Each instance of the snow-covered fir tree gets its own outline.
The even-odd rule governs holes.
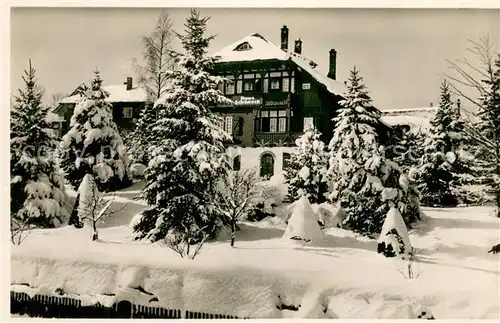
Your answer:
[[[112,116],[112,105],[105,100],[109,94],[102,89],[102,82],[99,71],[95,71],[90,86],[83,86],[81,91],[82,99],[76,105],[71,119],[69,132],[63,136],[60,147],[61,153],[61,164],[66,175],[66,179],[77,189],[86,173],[93,175],[100,191],[114,190],[130,185],[131,181],[129,168],[130,164],[127,151]]]
[[[311,203],[322,203],[326,201],[325,195],[328,191],[328,187],[326,173],[328,166],[328,162],[324,145],[320,138],[321,134],[314,126],[306,128],[303,135],[296,140],[297,149],[292,154],[289,165],[284,173],[285,179],[285,183],[288,184],[288,198],[292,201],[298,200],[301,196],[306,196]]]
[[[144,107],[140,114],[140,116],[136,126],[129,140],[130,144],[130,149],[134,157],[134,162],[143,164],[147,165],[150,159],[149,152],[149,148],[153,143],[155,139],[153,135],[152,128],[157,118],[157,113],[154,104],[150,102],[146,102]]]
[[[462,202],[466,197],[466,190],[462,189],[464,185],[472,183],[473,179],[470,168],[472,161],[464,150],[462,143],[464,139],[464,124],[454,103],[451,99],[451,95],[449,87],[446,81],[442,82],[441,89],[440,102],[435,114],[431,122],[430,134],[424,144],[424,152],[419,160],[418,169],[416,173],[417,186],[421,194],[421,202],[426,205],[450,206],[454,206]]]
[[[192,10],[185,24],[185,35],[178,35],[185,52],[175,55],[176,69],[170,72],[173,87],[154,104],[159,113],[159,119],[154,123],[153,132],[158,141],[152,148],[152,158],[145,172],[146,185],[141,196],[148,204],[139,221],[134,227],[136,238],[155,241],[171,236],[177,237],[175,241],[181,241],[184,236],[193,244],[215,234],[223,213],[222,206],[216,203],[217,186],[223,176],[227,176],[229,165],[225,152],[224,143],[230,141],[230,136],[219,127],[221,120],[211,112],[210,108],[218,104],[227,104],[231,102],[216,88],[224,79],[210,75],[215,60],[207,55],[208,46],[213,37],[204,37],[208,17],[200,17],[199,12]]]
[[[404,172],[408,172],[412,167],[417,166],[419,158],[422,156],[424,148],[425,135],[420,128],[418,131],[414,131],[410,130],[400,134],[400,137],[394,150],[395,155],[394,160],[399,164],[401,168]]]
[[[344,220],[344,224],[355,231],[367,235],[371,235],[380,232],[385,216],[391,207],[397,207],[406,223],[411,224],[420,218],[418,199],[418,194],[413,187],[409,185],[408,177],[400,169],[398,164],[385,156],[385,147],[380,144],[381,139],[376,130],[379,123],[379,114],[375,113],[367,90],[358,71],[354,68],[351,72],[348,83],[348,92],[344,95],[345,99],[340,102],[341,108],[338,114],[334,119],[335,125],[333,136],[329,145],[329,178],[332,184],[332,191],[328,199],[333,203],[340,202],[340,206],[345,210],[347,216]]]
[[[11,223],[13,231],[19,225],[26,224],[47,227],[53,227],[65,221],[62,207],[65,201],[63,174],[56,163],[54,153],[56,142],[53,136],[50,125],[47,121],[48,107],[44,107],[41,102],[42,94],[36,83],[35,72],[30,59],[29,68],[23,77],[26,89],[20,90],[11,111],[10,129],[11,133],[10,137],[11,205]]]

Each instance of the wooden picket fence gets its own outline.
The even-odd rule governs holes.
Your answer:
[[[81,300],[63,296],[58,296],[36,295],[31,298],[28,294],[11,291],[11,314],[26,314],[31,317],[56,318],[152,318],[175,319],[239,319],[239,317],[235,316],[187,311],[182,311],[179,309],[169,309],[158,307],[139,305],[135,305],[127,301],[121,301],[110,307],[105,306],[99,303],[89,306],[82,306]]]

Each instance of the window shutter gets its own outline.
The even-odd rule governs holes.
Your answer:
[[[240,116],[234,116],[233,123],[233,135],[242,136],[243,134],[243,130],[244,118]]]

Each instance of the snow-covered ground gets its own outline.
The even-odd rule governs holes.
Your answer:
[[[116,298],[133,300],[138,303],[203,312],[258,318],[298,317],[381,318],[415,318],[422,311],[432,312],[437,319],[499,319],[499,256],[486,252],[499,241],[500,220],[492,216],[492,207],[478,207],[443,209],[424,209],[426,217],[417,227],[409,232],[412,245],[418,250],[420,262],[413,264],[413,270],[419,277],[410,281],[403,277],[408,263],[385,258],[377,253],[377,242],[338,228],[326,229],[324,239],[309,244],[282,238],[286,225],[280,218],[266,219],[257,223],[243,223],[237,235],[235,248],[230,248],[227,234],[222,234],[217,241],[207,243],[195,260],[186,260],[160,244],[153,245],[132,241],[132,230],[127,226],[132,217],[145,206],[142,202],[132,200],[140,191],[141,182],[132,187],[118,193],[112,207],[117,213],[100,225],[99,241],[92,243],[90,229],[76,229],[72,227],[38,230],[31,233],[21,245],[12,247],[11,278],[14,290],[52,294],[56,288],[61,288],[69,295],[78,295],[87,302],[112,303]],[[278,310],[282,304],[300,306],[299,311]],[[154,296],[139,292],[138,285]],[[149,302],[155,295],[159,301]],[[18,286],[23,283],[31,286]]]

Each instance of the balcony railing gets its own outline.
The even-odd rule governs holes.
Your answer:
[[[253,146],[260,147],[266,147],[287,146],[295,146],[295,140],[303,133],[293,132],[255,132],[253,138]]]

